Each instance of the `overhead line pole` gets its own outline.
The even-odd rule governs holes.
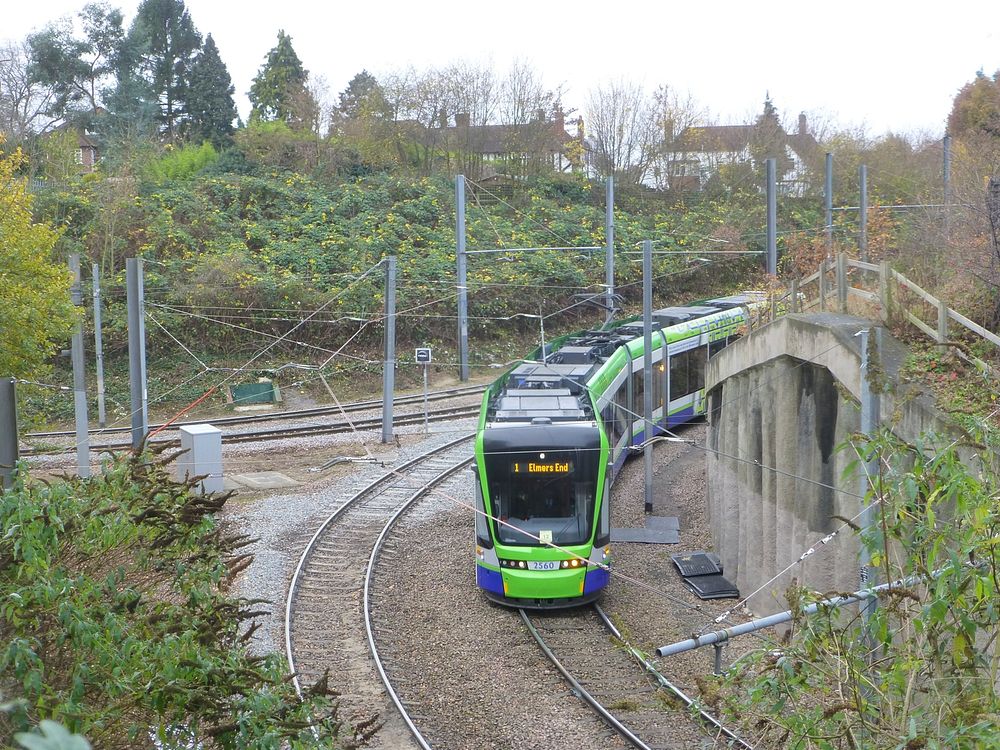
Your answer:
[[[74,407],[76,434],[77,464],[77,473],[82,478],[91,477],[87,399],[85,372],[83,320],[83,298],[80,255],[74,252],[69,258],[69,264],[73,279],[71,290],[71,300],[73,305],[81,310],[77,320],[71,343],[71,352],[73,373]]]
[[[99,270],[99,264],[93,263],[92,269],[93,303],[96,371],[97,389],[98,423],[101,428],[106,427],[106,413],[103,356],[102,323],[102,318]]]
[[[777,254],[776,245],[777,232],[776,227],[776,159],[772,157],[766,160],[767,228],[767,274],[776,275]]]
[[[867,220],[868,214],[867,169],[867,165],[862,164],[859,168],[860,198],[859,205],[859,254],[862,262],[868,262]]]
[[[386,324],[385,331],[385,357],[383,377],[383,414],[382,443],[387,444],[393,441],[393,401],[394,387],[396,320],[396,256],[390,256],[385,259],[386,270],[385,315]]]
[[[643,373],[644,407],[644,425],[643,429],[645,481],[644,507],[645,513],[651,513],[653,509],[652,487],[653,483],[653,432],[652,410],[653,396],[652,363],[652,241],[646,239],[643,243],[643,320],[644,352]]]
[[[605,229],[606,251],[605,271],[606,281],[606,325],[610,324],[614,317],[614,223],[614,181],[613,176],[608,176],[606,186],[606,220]]]
[[[825,156],[825,187],[824,191],[825,213],[825,226],[827,253],[827,258],[832,258],[833,248],[833,153],[827,152]]]
[[[13,473],[19,457],[18,434],[16,403],[16,379],[12,377],[5,377],[0,380],[0,494],[13,485]]]
[[[465,187],[465,180],[464,175],[457,175],[455,179],[456,207],[456,250],[457,272],[458,312],[458,338],[460,370],[460,382],[466,382],[469,378],[468,337],[467,267],[466,242]]]
[[[142,258],[128,258],[126,262],[126,287],[128,331],[131,431],[133,451],[138,449],[148,432],[148,400],[146,368],[144,321],[144,292]]]
[[[946,241],[950,241],[951,227],[950,205],[952,201],[951,176],[951,136],[946,134],[943,140],[943,192],[944,214],[944,229]]]

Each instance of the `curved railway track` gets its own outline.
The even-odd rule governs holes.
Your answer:
[[[382,408],[383,402],[379,399],[365,401],[351,402],[335,406],[327,406],[277,412],[272,412],[206,419],[178,421],[167,426],[165,430],[175,431],[183,426],[208,422],[216,426],[228,425],[251,424],[261,422],[302,419]],[[481,386],[464,386],[427,393],[427,401],[439,401],[462,396],[482,394],[485,389]],[[34,440],[43,440],[55,438],[75,437],[75,430],[30,432],[24,437]],[[98,435],[128,433],[132,430],[130,426],[89,429],[87,434]],[[423,404],[423,393],[396,397],[392,400],[394,405]],[[149,430],[155,430],[164,426],[160,424],[149,424]]]
[[[382,425],[382,417],[372,417],[355,420],[338,422],[332,424],[306,425],[228,433],[222,435],[223,444],[242,443],[295,438],[376,429]],[[481,408],[477,405],[428,411],[427,422],[436,422],[478,416]],[[424,412],[415,413],[394,414],[393,425],[398,426],[424,424]],[[74,446],[54,448],[28,448],[21,451],[22,455],[52,455],[72,452],[76,450]],[[94,452],[130,450],[131,442],[119,442],[117,443],[93,444],[90,448]],[[179,439],[170,438],[162,440],[151,440],[150,445],[176,447],[180,445]],[[217,421],[211,421],[212,425],[217,425]]]
[[[641,750],[673,749],[696,750],[724,746],[753,750],[706,712],[700,711],[702,723],[713,736],[701,732],[700,737],[679,730],[691,726],[690,707],[693,701],[661,674],[635,649],[626,643],[617,629],[597,604],[578,610],[536,613],[519,610],[522,620],[546,656],[567,681],[573,692],[630,745]],[[636,661],[642,666],[643,670],[636,669]]]
[[[370,577],[393,523],[429,489],[472,461],[469,434],[425,453],[387,473],[343,503],[317,530],[304,550],[290,584],[285,613],[285,646],[297,690],[328,673],[330,686],[341,693],[343,707],[349,715],[367,717],[379,712],[385,723],[378,736],[383,747],[429,746],[422,738],[400,702],[378,655],[370,612]],[[376,670],[385,690],[379,690]],[[392,712],[390,700],[399,711]]]

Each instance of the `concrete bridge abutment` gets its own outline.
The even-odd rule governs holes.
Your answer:
[[[857,474],[844,474],[857,457],[847,442],[860,428],[861,356],[858,332],[876,325],[867,319],[835,314],[787,315],[747,335],[710,359],[706,373],[709,418],[707,463],[709,511],[714,542],[728,578],[736,581],[752,612],[760,616],[789,608],[783,594],[792,582],[817,591],[853,591],[859,587],[858,539],[841,519],[856,519],[862,507]],[[955,433],[928,396],[894,385],[880,399],[880,423],[889,425],[900,438],[911,440],[930,429],[944,434]],[[882,331],[879,361],[887,381],[893,384],[907,353],[905,346]],[[816,549],[802,563],[795,563],[808,548]],[[835,538],[824,543],[823,539],[842,528]]]

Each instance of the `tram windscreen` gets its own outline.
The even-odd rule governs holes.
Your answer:
[[[489,495],[494,516],[493,522],[496,539],[503,544],[542,546],[550,543],[561,546],[585,543],[591,536],[600,450],[579,449],[490,454],[485,456],[489,481]]]

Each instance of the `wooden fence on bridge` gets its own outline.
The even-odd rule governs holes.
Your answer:
[[[979,347],[979,354],[1000,359],[1000,337],[954,310],[902,274],[890,268],[887,262],[874,264],[851,259],[843,252],[834,259],[822,261],[817,271],[801,279],[793,280],[789,288],[770,297],[770,307],[762,309],[751,324],[763,323],[785,312],[832,312],[847,313],[852,299],[862,302],[870,316],[879,317],[886,325],[905,320],[943,347],[949,347],[984,374],[997,377],[998,367],[985,361],[977,353],[976,341],[986,342],[988,354]]]

